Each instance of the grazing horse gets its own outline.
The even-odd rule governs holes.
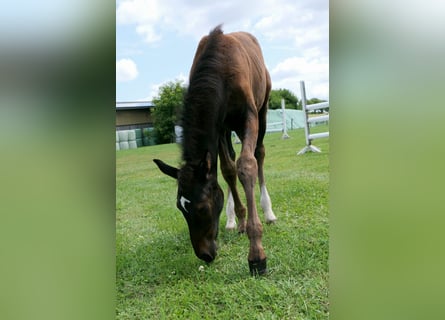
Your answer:
[[[247,232],[250,243],[248,258],[249,268],[252,275],[261,275],[267,273],[266,256],[262,244],[262,225],[258,215],[255,202],[254,189],[258,176],[261,196],[260,201],[267,223],[275,222],[276,218],[272,210],[270,198],[266,187],[263,170],[265,151],[263,143],[266,127],[266,117],[271,81],[265,65],[260,47],[255,37],[248,33],[242,32],[223,34],[220,25],[200,40],[191,68],[188,89],[185,96],[182,123],[183,128],[182,155],[183,164],[179,170],[157,159],[153,159],[160,171],[178,180],[177,206],[184,216],[188,224],[191,241],[197,257],[207,262],[213,261],[216,256],[216,239],[218,234],[219,218],[223,207],[224,195],[217,181],[217,162],[219,154],[221,172],[228,184],[227,219],[226,229],[236,228],[235,213],[238,220],[238,231],[242,233]],[[231,131],[236,132],[242,143],[241,153],[235,165],[235,153],[231,140]],[[247,203],[247,222],[246,209],[241,202],[236,185],[237,175],[244,189]]]

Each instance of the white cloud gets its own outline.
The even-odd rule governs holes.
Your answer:
[[[119,3],[116,13],[116,20],[118,24],[136,24],[136,32],[148,43],[154,43],[162,39],[161,34],[156,31],[154,26],[158,24],[162,14],[162,8],[158,1],[148,0],[127,0]]]
[[[124,0],[119,3],[117,8],[116,15],[116,20],[118,24],[137,24],[152,23],[158,21],[162,15],[162,11],[160,6],[160,2],[156,0]]]
[[[307,50],[308,57],[294,57],[288,58],[278,64],[270,71],[271,75],[273,89],[283,88],[287,88],[300,97],[300,81],[305,81],[306,93],[307,97],[310,98],[316,97],[322,99],[329,99],[329,65],[327,59],[320,57],[317,50]],[[311,54],[314,56],[309,56]]]
[[[134,25],[134,31],[145,43],[154,44],[171,36],[192,38],[197,41],[219,23],[224,23],[223,30],[227,32],[242,30],[250,32],[259,39],[270,71],[274,88],[287,88],[299,95],[299,80],[305,80],[308,97],[315,97],[328,100],[329,92],[329,29],[328,0],[300,0],[296,2],[292,0],[228,0],[224,1],[180,0],[120,0],[117,5],[116,19],[118,24]],[[162,84],[158,78],[151,83],[159,83],[150,88],[151,96],[155,95]]]
[[[159,83],[151,85],[150,88],[150,92],[148,96],[141,100],[146,100],[151,101],[154,99],[153,98],[158,96],[160,87],[161,87],[171,81],[173,80],[169,80],[167,81],[163,81]],[[182,73],[181,73],[175,77],[173,81],[182,81],[187,87],[188,83],[188,78]]]
[[[130,59],[121,59],[116,62],[116,80],[119,82],[124,82],[133,80],[138,76],[138,72],[137,67],[134,61]]]
[[[143,36],[143,39],[148,43],[154,43],[158,41],[162,38],[160,34],[157,33],[151,25],[139,25],[138,27],[137,25],[136,31],[139,35]]]
[[[188,1],[178,0],[123,0],[118,3],[116,18],[118,24],[135,24],[135,30],[147,43],[154,43],[160,40],[163,32],[172,31],[198,39],[209,32],[211,28],[220,23],[224,23],[224,29],[233,31],[240,30],[249,30],[257,35],[261,35],[271,40],[287,39],[295,46],[303,46],[307,43],[312,43],[326,40],[328,32],[328,5],[327,0],[304,0],[297,2],[290,0],[247,0],[205,1],[192,0]]]
[[[232,30],[245,29],[254,25],[259,18],[266,16],[282,7],[281,2],[289,2],[289,0],[277,0],[273,2],[268,0],[248,0],[240,1],[236,0],[216,1],[205,1],[161,0],[123,0],[117,4],[116,19],[118,24],[135,24],[139,30],[150,30],[150,32],[157,35],[154,39],[159,40],[162,33],[168,30],[172,31],[198,39],[208,32],[216,25],[222,23],[228,28]],[[137,33],[144,35],[141,31]]]
[[[285,60],[279,63],[276,67],[272,69],[271,73],[274,77],[279,79],[287,77],[291,75],[302,75],[303,77],[306,75],[310,77],[321,77],[328,74],[328,63],[323,61],[320,59],[306,59],[302,57],[293,57]]]

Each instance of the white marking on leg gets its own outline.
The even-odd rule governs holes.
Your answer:
[[[266,223],[270,223],[276,221],[277,219],[273,212],[272,207],[271,200],[267,190],[266,185],[262,185],[261,188],[260,203],[264,213],[265,217]]]
[[[187,212],[188,212],[188,211],[185,206],[186,203],[190,203],[191,201],[187,199],[183,196],[181,196],[180,201],[180,203],[183,209]]]
[[[235,212],[234,207],[234,202],[232,193],[229,188],[228,194],[228,198],[226,208],[226,213],[227,217],[226,228],[228,230],[232,230],[236,228]]]

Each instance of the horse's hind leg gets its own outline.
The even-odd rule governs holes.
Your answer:
[[[221,163],[220,165],[222,174],[228,185],[228,192],[226,212],[227,218],[226,229],[231,230],[236,229],[235,214],[237,215],[239,225],[238,230],[241,233],[245,232],[246,228],[246,209],[241,202],[236,185],[237,176],[235,162],[235,153],[231,141],[231,131],[227,131],[224,136],[220,141],[219,148],[219,154]]]
[[[255,150],[255,158],[257,159],[258,169],[258,175],[260,190],[260,203],[264,213],[266,223],[274,223],[277,219],[272,210],[272,205],[265,181],[263,168],[265,155],[265,148],[263,143],[263,139],[265,134],[266,128],[266,118],[267,106],[261,109],[259,113],[259,131],[256,149]]]

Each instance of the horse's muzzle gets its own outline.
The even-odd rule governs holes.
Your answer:
[[[195,251],[197,257],[202,260],[208,263],[212,262],[216,257],[217,255],[217,246],[215,241],[207,242],[207,246],[202,246]]]
[[[215,258],[216,254],[214,255],[213,255],[209,253],[203,253],[199,255],[198,258],[208,263],[212,262]]]

